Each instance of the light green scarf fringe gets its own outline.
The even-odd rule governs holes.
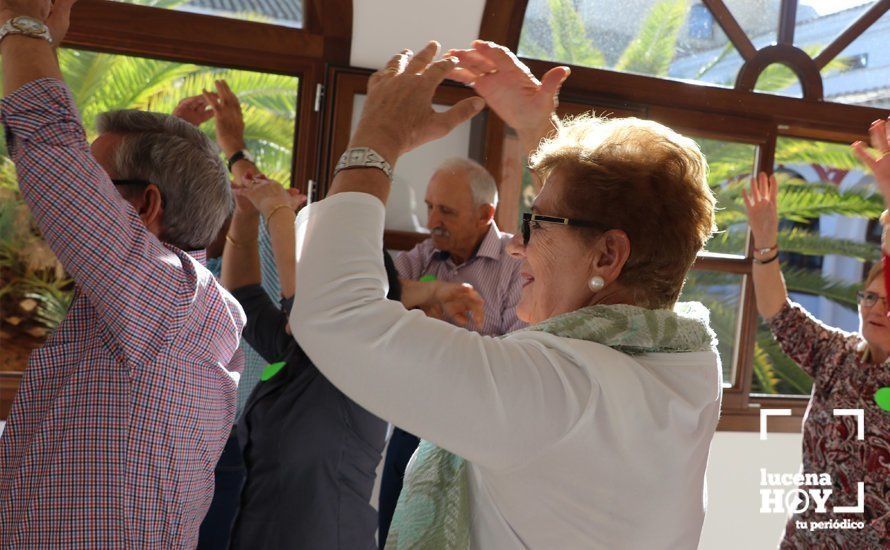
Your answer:
[[[470,545],[470,516],[469,485],[465,460],[422,439],[409,467],[385,546],[386,550],[467,550]],[[680,353],[716,350],[716,337],[709,325],[709,312],[701,303],[677,303],[674,310],[653,310],[627,305],[600,305],[588,307],[552,318],[522,330],[544,332],[562,337],[596,342],[630,355],[659,352]]]

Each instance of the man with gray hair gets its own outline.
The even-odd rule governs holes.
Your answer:
[[[231,430],[235,412],[237,375],[226,368],[235,354],[245,319],[241,307],[202,265],[202,250],[217,234],[234,205],[227,175],[215,145],[195,127],[173,116],[131,111],[109,113],[99,118],[100,136],[89,147],[70,90],[64,85],[53,48],[64,36],[73,0],[0,0],[0,48],[5,96],[0,113],[23,195],[41,232],[75,282],[74,298],[65,319],[43,347],[32,353],[0,443],[0,540],[5,548],[195,548],[199,526],[213,495],[213,468]]]
[[[398,257],[395,262],[401,278],[411,280],[430,279],[471,284],[484,300],[484,320],[481,324],[472,319],[466,328],[491,336],[498,336],[525,326],[515,314],[515,307],[521,295],[520,261],[504,250],[512,235],[500,232],[494,220],[498,197],[496,182],[489,172],[477,162],[462,158],[451,158],[439,165],[429,182],[425,199],[431,237]],[[406,465],[418,444],[415,436],[396,428],[390,440],[381,481],[379,505],[380,541],[385,541],[401,487]]]

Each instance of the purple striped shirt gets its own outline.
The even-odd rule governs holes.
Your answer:
[[[447,253],[435,249],[432,239],[425,240],[409,251],[403,252],[394,262],[402,279],[417,280],[426,275],[432,274],[440,281],[470,283],[485,301],[485,320],[482,327],[476,327],[472,320],[467,328],[492,336],[502,335],[525,326],[516,316],[515,308],[520,298],[522,285],[519,269],[521,262],[506,251],[506,247],[513,235],[500,232],[493,221],[476,254],[457,267]]]
[[[65,319],[41,348],[32,353],[0,443],[0,540],[3,548],[195,548],[199,526],[210,503],[214,487],[213,470],[234,422],[237,377],[225,368],[235,354],[244,320],[244,311],[193,256],[161,242],[148,232],[132,207],[124,201],[90,153],[70,91],[57,79],[39,79],[20,88],[3,101],[0,111],[22,193],[44,237],[76,283],[75,296]]]

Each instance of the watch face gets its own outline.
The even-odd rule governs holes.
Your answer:
[[[24,32],[38,34],[43,32],[45,25],[38,20],[28,17],[22,16],[13,19],[11,22],[14,27]]]

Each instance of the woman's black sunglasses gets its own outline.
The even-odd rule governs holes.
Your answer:
[[[523,243],[527,246],[530,239],[531,231],[531,222],[537,222],[550,223],[580,227],[585,227],[596,228],[605,231],[606,229],[601,225],[593,222],[559,217],[542,215],[530,213],[523,213],[522,224],[522,229]]]

